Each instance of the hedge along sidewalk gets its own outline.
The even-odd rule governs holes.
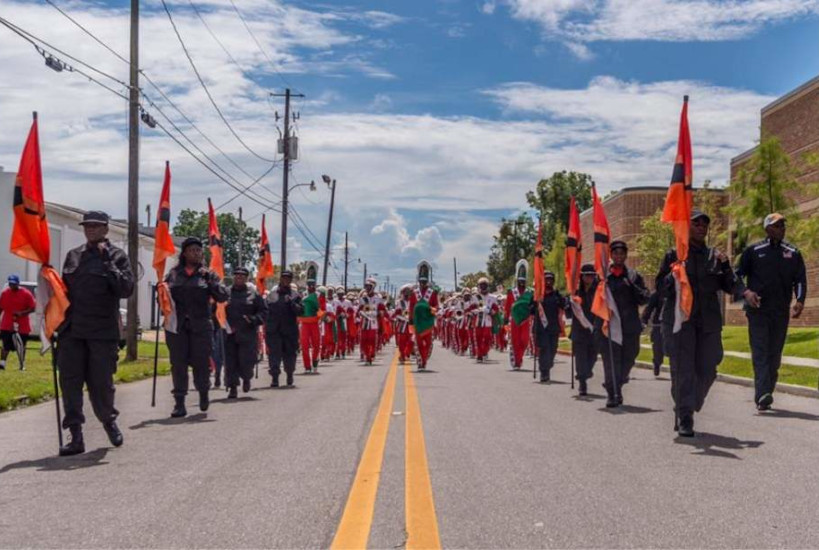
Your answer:
[[[779,372],[780,381],[776,386],[776,390],[781,392],[804,397],[819,398],[819,390],[817,390],[817,379],[819,375],[814,367],[805,367],[782,365]],[[743,359],[730,356],[726,356],[718,368],[717,381],[750,387],[754,387],[753,368],[750,360]],[[642,349],[635,366],[642,369],[653,370],[653,364],[651,360],[651,351]],[[571,352],[567,344],[557,351],[562,355],[571,356]],[[670,373],[670,367],[665,361],[661,368],[663,372]],[[780,380],[791,380],[793,384],[783,382]]]
[[[781,362],[784,365],[805,367],[819,369],[819,360],[810,358],[786,356],[783,354]],[[751,353],[736,351],[724,350],[724,355],[748,360],[752,359]],[[641,345],[641,349],[652,349],[652,345],[643,343]]]
[[[9,410],[53,399],[54,395],[53,380],[50,352],[44,356],[39,355],[39,342],[30,342],[27,350],[25,371],[19,371],[16,353],[12,353],[8,358],[5,371],[0,371],[0,412]],[[124,352],[120,352],[120,360],[114,378],[115,383],[125,383],[144,379],[153,376],[154,342],[139,342],[138,359],[132,362],[123,362]],[[158,374],[165,375],[170,372],[167,347],[160,343],[159,350]]]

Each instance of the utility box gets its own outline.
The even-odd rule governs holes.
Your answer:
[[[298,160],[298,137],[293,136],[289,140],[289,147],[288,156],[290,160]],[[278,139],[278,154],[284,154],[284,139]]]

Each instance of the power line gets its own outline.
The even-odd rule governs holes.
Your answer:
[[[232,134],[243,147],[256,157],[267,162],[274,162],[274,160],[261,156],[248,146],[235,131],[222,112],[213,98],[207,86],[201,76],[180,34],[165,0],[160,0],[166,13],[188,61],[192,68],[199,82],[217,113]]]
[[[219,39],[212,30],[205,20],[201,13],[192,0],[188,0],[189,4],[208,32],[214,40],[220,47],[228,57],[237,67],[241,72],[245,72],[238,62]]]

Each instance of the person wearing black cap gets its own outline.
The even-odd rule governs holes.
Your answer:
[[[645,307],[641,316],[641,321],[644,326],[651,326],[650,339],[651,337],[653,355],[652,360],[654,377],[659,376],[661,367],[664,359],[664,345],[662,333],[661,318],[662,305],[660,301],[660,293],[655,290],[650,297],[647,306]]]
[[[87,387],[89,399],[95,414],[102,424],[111,443],[117,447],[123,444],[123,436],[116,423],[119,412],[114,405],[115,390],[113,380],[117,366],[120,331],[120,300],[127,298],[133,293],[135,282],[128,257],[123,250],[115,246],[107,239],[109,218],[105,212],[92,211],[85,213],[81,222],[87,243],[69,251],[64,262],[62,275],[68,291],[69,306],[64,323],[58,329],[57,361],[65,411],[63,427],[70,430],[72,440],[60,449],[60,456],[80,454],[85,450],[82,429],[85,418],[83,414],[83,385]]]
[[[694,437],[694,413],[700,411],[712,384],[716,379],[716,370],[723,357],[721,333],[723,324],[721,303],[719,292],[734,293],[741,292],[742,284],[735,276],[727,257],[724,253],[705,245],[711,219],[701,211],[693,210],[691,219],[688,256],[685,267],[693,296],[690,318],[675,327],[677,306],[675,282],[671,267],[677,260],[676,250],[669,251],[665,256],[656,279],[656,288],[661,292],[663,337],[667,354],[670,359],[672,384],[671,392],[675,405],[675,428],[681,437]]]
[[[602,332],[603,322],[599,318],[595,320],[595,331],[599,349],[604,361],[605,388],[608,395],[606,406],[610,408],[619,406],[623,401],[622,388],[629,380],[629,375],[639,353],[642,328],[639,312],[639,306],[646,304],[649,297],[642,275],[636,271],[626,266],[628,251],[627,244],[621,240],[614,240],[610,246],[612,263],[606,281],[607,289],[614,301],[609,307],[616,310],[623,343],[616,342],[614,337],[610,339]],[[617,321],[613,318],[609,328],[610,335],[614,336],[618,328],[611,325]]]
[[[229,294],[216,273],[204,266],[203,245],[198,237],[189,237],[183,241],[178,265],[171,269],[165,279],[176,309],[177,324],[174,331],[166,329],[166,342],[169,347],[175,405],[170,416],[177,418],[186,416],[185,398],[188,392],[189,377],[188,368],[192,368],[195,387],[199,394],[199,405],[201,412],[209,409],[209,363],[212,350],[213,322],[211,318],[211,300],[220,303],[227,301]]]
[[[579,382],[579,395],[583,396],[587,395],[587,380],[593,376],[593,368],[598,356],[597,346],[594,337],[594,323],[596,319],[591,310],[597,286],[597,277],[593,264],[584,264],[581,269],[579,286],[571,300],[567,300],[567,310],[571,310],[572,320],[571,337],[576,368],[576,377]]]
[[[799,318],[803,310],[807,293],[807,280],[804,258],[798,249],[784,240],[786,229],[786,218],[778,213],[772,213],[764,219],[763,225],[767,238],[748,247],[742,253],[736,273],[748,285],[743,295],[748,325],[755,379],[755,402],[759,411],[768,410],[773,402],[773,393],[776,385],[789,323],[789,317]],[[791,301],[796,299],[791,310]]]
[[[258,345],[257,337],[258,327],[264,324],[266,309],[264,299],[252,288],[247,285],[249,273],[246,268],[240,267],[233,270],[233,284],[230,291],[230,296],[226,309],[227,318],[229,329],[225,342],[225,354],[226,386],[228,390],[228,398],[236,398],[238,384],[241,377],[243,392],[247,393],[250,389],[254,366],[256,362]]]
[[[302,301],[300,296],[291,286],[293,275],[291,271],[285,269],[281,274],[278,286],[271,290],[266,299],[265,337],[269,355],[269,371],[272,378],[271,387],[279,387],[279,377],[283,365],[286,376],[287,387],[292,387],[294,383],[293,376],[296,365],[297,353],[299,345],[299,332],[298,317],[303,311]]]
[[[554,288],[555,274],[548,270],[544,274],[544,296],[540,302],[532,301],[530,313],[533,318],[535,339],[538,355],[538,363],[540,374],[540,381],[545,383],[550,381],[550,373],[557,351],[559,337],[563,329],[563,313],[566,303],[564,297]]]

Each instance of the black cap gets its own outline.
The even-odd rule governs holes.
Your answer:
[[[581,268],[581,275],[596,275],[596,271],[593,264],[584,264]]]
[[[700,210],[694,209],[693,211],[692,209],[690,220],[693,221],[703,218],[705,219],[706,223],[710,224],[711,220],[709,216]]]
[[[544,278],[548,278],[555,279],[555,275],[554,272],[548,270],[544,272]]]
[[[243,275],[248,276],[250,271],[246,268],[242,267],[238,267],[232,270],[233,276],[238,275]]]
[[[181,250],[184,252],[186,248],[192,245],[197,245],[195,246],[203,247],[202,241],[198,237],[192,236],[187,238],[182,242]]]
[[[293,272],[289,270],[283,270],[280,275],[280,277],[284,278],[285,277],[293,278]]]
[[[108,225],[110,219],[107,213],[100,211],[89,211],[84,214],[80,225],[91,224],[99,224]]]
[[[614,240],[610,245],[610,250],[613,251],[617,249],[622,249],[626,251],[628,251],[628,247],[625,241],[619,240]]]

